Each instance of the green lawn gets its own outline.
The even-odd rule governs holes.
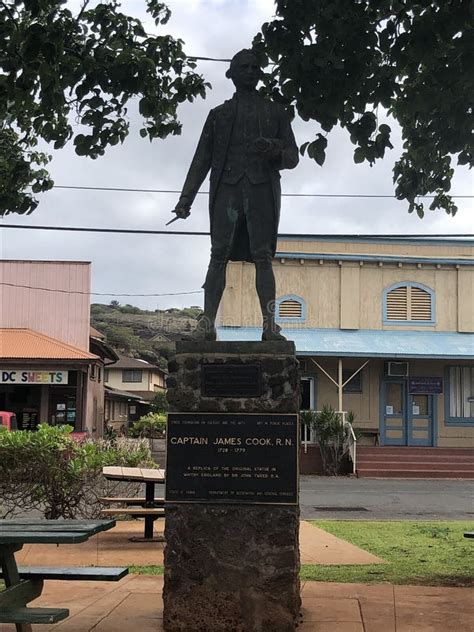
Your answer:
[[[414,521],[381,522],[365,521],[336,521],[316,520],[311,523],[386,560],[388,564],[380,565],[348,566],[328,566],[302,565],[301,578],[305,580],[344,582],[389,582],[397,584],[411,584],[461,586],[474,586],[474,541],[463,538],[464,531],[472,530],[474,523],[465,521],[434,522]]]
[[[341,566],[302,565],[301,580],[365,583],[388,582],[396,584],[411,584],[461,586],[474,586],[474,541],[465,539],[463,535],[464,531],[473,529],[473,523],[465,521],[436,522],[412,521],[383,522],[363,521],[335,521],[315,520],[313,524],[386,560],[388,564]],[[163,566],[138,566],[129,568],[131,573],[159,575],[163,573]]]

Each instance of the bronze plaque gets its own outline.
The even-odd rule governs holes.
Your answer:
[[[203,397],[226,397],[245,398],[260,397],[262,394],[262,388],[261,367],[257,364],[204,364],[201,368],[201,374],[202,378],[201,391]]]
[[[173,502],[241,503],[264,504],[298,504],[298,414],[195,413],[168,413],[167,436],[166,501]]]

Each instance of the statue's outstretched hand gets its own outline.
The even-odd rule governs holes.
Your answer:
[[[178,203],[175,208],[172,212],[175,213],[177,218],[182,219],[186,219],[190,214],[190,208],[189,206],[179,202]]]
[[[176,206],[172,211],[175,215],[173,219],[166,223],[166,227],[167,226],[172,223],[179,219],[186,219],[190,214],[190,208],[189,206],[179,202]]]

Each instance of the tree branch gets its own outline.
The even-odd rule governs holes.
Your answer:
[[[18,24],[13,13],[12,14],[11,8],[5,2],[1,1],[0,3],[5,9],[9,15],[14,24],[17,31],[19,30]]]
[[[76,23],[78,23],[86,9],[90,1],[91,0],[84,0],[83,3],[83,4],[76,18]]]

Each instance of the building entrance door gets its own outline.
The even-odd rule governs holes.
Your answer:
[[[383,381],[381,402],[382,406],[382,416],[381,441],[382,445],[407,445],[407,410],[406,385],[404,380],[390,381]]]
[[[381,396],[381,405],[382,409],[381,440],[382,445],[417,446],[434,446],[434,428],[436,404],[435,399],[436,395],[426,394],[419,394],[413,395],[408,393],[408,382],[404,379],[398,380],[386,380],[382,383]]]
[[[408,435],[409,445],[418,446],[434,446],[434,432],[435,410],[437,395],[429,394],[412,394],[408,395],[410,406],[409,406]]]

